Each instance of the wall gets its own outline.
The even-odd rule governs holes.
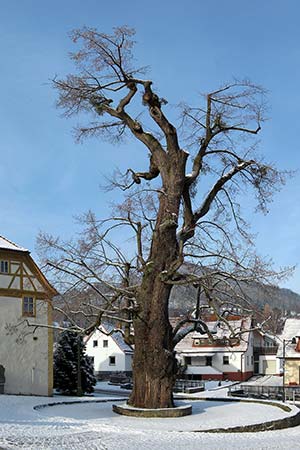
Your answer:
[[[274,375],[278,373],[277,364],[277,360],[276,355],[260,355],[259,358],[259,374],[272,375]],[[269,367],[266,370],[266,365],[267,363]]]
[[[224,348],[225,351],[216,351],[212,358],[212,367],[224,374],[222,375],[202,375],[202,379],[225,379],[227,378],[231,380],[246,380],[252,376],[254,368],[253,353],[253,334],[250,332],[249,343],[245,352],[237,351],[228,351]],[[195,356],[189,355],[192,357],[191,361],[191,365],[189,365],[189,371],[192,372],[194,366],[204,366],[205,357],[199,353],[199,356]],[[229,358],[229,364],[223,364],[223,357],[226,356]],[[184,358],[179,355],[179,359],[184,365]],[[207,353],[212,353],[211,351],[207,350]],[[245,334],[244,337],[246,339]]]
[[[87,341],[86,350],[87,355],[94,357],[94,369],[95,373],[104,372],[131,371],[131,355],[126,355],[120,348],[111,336],[107,336],[97,329]],[[116,361],[116,365],[109,365],[109,356],[114,356]],[[93,348],[93,343],[94,339],[98,341],[98,346]],[[108,347],[103,347],[103,341],[108,340]]]
[[[285,362],[285,383],[286,385],[293,384],[300,384],[299,374],[300,366],[300,359],[295,359],[290,358],[292,359],[286,359]]]
[[[18,328],[14,328],[15,325],[23,320],[22,313],[22,298],[1,296],[0,299],[1,323],[0,330],[0,362],[5,368],[5,393],[10,394],[46,395],[52,393],[52,386],[48,386],[48,375],[49,363],[52,364],[48,358],[48,350],[52,353],[52,348],[48,349],[48,335],[49,332],[47,328],[38,328],[33,337],[32,330],[25,323]],[[39,323],[48,324],[48,303],[43,300],[36,300],[36,318],[31,317],[27,319],[31,323]]]

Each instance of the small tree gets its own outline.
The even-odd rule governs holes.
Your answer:
[[[69,395],[81,395],[84,393],[90,393],[94,391],[94,387],[96,383],[96,379],[93,373],[93,365],[90,358],[85,353],[85,346],[81,336],[71,331],[64,331],[60,336],[57,348],[54,354],[54,387],[61,393]],[[80,372],[78,369],[80,366]]]

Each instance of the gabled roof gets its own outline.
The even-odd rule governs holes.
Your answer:
[[[0,249],[10,250],[22,252],[28,252],[28,250],[22,247],[21,247],[13,242],[4,237],[0,235]]]
[[[110,336],[124,353],[133,353],[133,348],[129,345],[125,343],[121,332],[115,332],[111,334],[110,334],[115,327],[109,323],[105,322],[100,325],[98,329],[93,331],[90,335],[86,338],[85,343],[87,343],[97,330],[98,331],[101,333],[102,329],[105,332],[102,334],[106,334]]]
[[[283,344],[285,340],[285,356],[287,357],[300,358],[300,353],[295,350],[296,344],[291,342],[293,338],[296,338],[300,336],[300,319],[290,318],[285,320],[284,328],[282,334],[279,338],[280,338],[280,342],[279,347],[277,353],[277,357],[283,357]]]
[[[239,345],[229,346],[231,345],[221,346],[202,345],[195,347],[193,345],[193,339],[209,338],[207,334],[201,334],[198,332],[192,332],[176,345],[175,350],[181,353],[181,352],[193,354],[198,354],[210,352],[222,352],[226,351],[237,352],[244,352],[248,349],[249,333],[245,331],[251,329],[251,317],[247,316],[234,320],[227,320],[237,337],[238,337],[241,332]],[[219,340],[225,338],[229,338],[231,334],[231,330],[222,322],[218,321],[209,321],[206,323],[215,340]]]
[[[56,290],[49,282],[45,276],[32,258],[29,250],[25,248],[20,246],[6,238],[0,235],[0,251],[3,250],[16,252],[20,253],[25,254],[25,257],[30,265],[33,272],[39,279],[39,280],[46,290],[52,297],[58,294]]]
[[[130,353],[134,352],[133,351],[132,347],[125,343],[123,337],[121,333],[113,333],[111,336],[123,352]],[[109,334],[114,328],[111,324],[106,323],[102,325]]]

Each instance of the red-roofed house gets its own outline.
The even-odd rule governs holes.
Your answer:
[[[201,334],[195,331],[186,336],[183,340],[179,342],[175,348],[179,361],[186,367],[185,374],[191,377],[199,379],[227,380],[245,381],[253,375],[254,364],[253,357],[253,335],[252,331],[248,331],[251,327],[251,317],[230,316],[226,318],[230,328],[223,322],[213,317],[206,322],[213,339],[210,338],[208,334]]]

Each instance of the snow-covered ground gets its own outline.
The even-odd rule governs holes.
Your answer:
[[[246,382],[241,383],[244,385],[259,386],[271,386],[269,387],[276,386],[283,386],[283,377],[278,376],[274,375],[264,375],[266,376],[261,376],[253,377],[249,380]]]
[[[223,427],[260,422],[277,418],[286,417],[288,413],[269,405],[234,403],[196,401],[193,402],[193,416],[171,419],[145,419],[120,416],[112,412],[111,405],[117,402],[116,396],[111,402],[100,403],[96,401],[109,398],[104,396],[81,398],[89,403],[57,405],[36,410],[34,406],[48,403],[79,400],[78,398],[60,397],[51,398],[13,396],[1,395],[0,400],[0,448],[9,449],[23,448],[33,450],[51,449],[60,450],[66,449],[133,450],[142,448],[154,450],[159,449],[219,449],[281,449],[285,448],[298,449],[300,440],[300,427],[287,430],[255,433],[210,434],[206,433],[193,433],[189,431],[213,427]]]
[[[220,381],[222,382],[216,381],[205,381],[205,390],[222,389],[220,388],[228,387],[231,385],[236,384],[236,382],[228,381]]]

